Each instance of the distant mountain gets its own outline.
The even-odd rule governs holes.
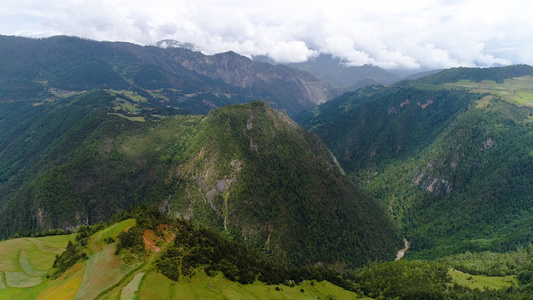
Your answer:
[[[143,93],[150,102],[156,102],[169,107],[180,108],[193,113],[207,113],[210,109],[228,104],[242,103],[257,99],[262,99],[279,109],[283,109],[292,115],[330,99],[335,95],[330,87],[313,77],[308,73],[285,67],[256,62],[234,53],[227,53],[209,56],[190,50],[191,45],[167,40],[158,43],[159,47],[149,46],[144,47],[127,43],[98,42],[72,37],[59,36],[45,39],[32,39],[8,36],[0,36],[0,101],[38,100],[46,98],[59,90],[69,92],[77,92],[98,88],[104,88],[121,91],[128,90]]]
[[[181,48],[193,51],[198,51],[199,53],[199,48],[195,45],[191,43],[186,42],[182,42],[175,40],[170,39],[166,39],[157,42],[154,44],[156,47],[165,48]]]
[[[404,77],[404,79],[413,80],[421,78],[438,73],[439,72],[443,70],[439,69],[437,70],[433,70],[420,72],[408,75],[409,76]]]
[[[198,52],[193,52],[176,49],[175,52],[164,53],[166,58],[194,72],[229,84],[241,88],[251,99],[261,99],[270,103],[274,108],[286,110],[291,115],[331,99],[336,93],[328,86],[306,72],[280,65],[273,65],[266,63],[256,62],[233,52],[222,53],[211,56],[205,56]]]
[[[384,70],[376,66],[367,65],[361,66],[347,66],[339,59],[327,54],[320,54],[318,57],[309,59],[308,61],[300,63],[282,63],[284,65],[311,73],[314,76],[322,81],[343,91],[347,90],[351,91],[370,84],[391,84],[400,80],[401,78],[394,74]],[[261,61],[273,62],[265,57],[254,57],[254,59]]]
[[[349,176],[365,191],[380,200],[412,245],[412,256],[434,257],[457,252],[490,250],[495,251],[515,250],[517,246],[533,242],[531,233],[533,196],[533,159],[530,152],[533,147],[532,107],[533,67],[525,65],[495,68],[453,68],[415,80],[406,80],[389,87],[371,86],[336,98],[303,115],[299,120],[302,125],[318,134],[335,155]]]
[[[351,85],[346,88],[347,91],[354,91],[361,88],[368,86],[375,85],[382,85],[382,84],[372,79],[365,79],[358,81]]]

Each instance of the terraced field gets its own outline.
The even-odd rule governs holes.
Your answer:
[[[37,238],[21,238],[5,241],[0,243],[0,299],[35,299],[37,294],[43,287],[46,280],[45,276],[47,272],[52,266],[56,256],[62,253],[67,245],[68,241],[74,240],[75,235],[52,236]]]
[[[185,277],[176,283],[150,268],[153,257],[143,264],[127,264],[118,256],[114,255],[116,243],[106,244],[106,239],[111,238],[116,239],[119,233],[128,229],[135,225],[135,219],[129,219],[106,228],[96,233],[89,238],[88,246],[92,253],[87,261],[78,262],[57,279],[53,280],[46,279],[46,273],[52,266],[56,256],[63,252],[68,242],[75,240],[75,235],[16,239],[0,242],[0,299],[100,299],[172,299],[179,298],[190,299],[199,298],[220,299],[316,299],[317,296],[323,299],[330,295],[334,295],[339,299],[356,299],[357,295],[327,282],[306,283],[291,288],[283,285],[271,286],[258,282],[252,285],[243,285],[225,279],[222,274],[210,278],[202,270],[191,277]]]

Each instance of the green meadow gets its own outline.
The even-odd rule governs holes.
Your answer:
[[[83,279],[80,287],[76,295],[75,299],[95,299],[101,292],[106,290],[118,283],[127,275],[137,267],[140,266],[137,264],[127,265],[120,258],[114,254],[116,246],[114,243],[103,247],[102,250],[92,255],[87,262]]]
[[[74,240],[75,234],[69,235],[51,236],[36,238],[19,238],[0,242],[0,299],[34,299],[45,286],[46,279],[45,274],[52,266],[56,256],[63,252],[68,242]]]
[[[517,77],[510,79],[505,79],[503,84],[499,84],[493,81],[485,80],[478,82],[467,80],[462,80],[452,84],[447,86],[458,88],[466,88],[471,89],[471,92],[488,93],[498,96],[510,102],[522,105],[533,106],[533,76],[524,76],[522,77]]]
[[[267,285],[260,282],[244,285],[228,280],[220,273],[213,277],[207,276],[203,270],[197,270],[196,274],[182,277],[177,283],[155,271],[151,264],[154,259],[150,259],[144,264],[128,264],[115,254],[116,242],[107,245],[106,238],[116,239],[118,234],[136,225],[135,219],[128,219],[99,231],[90,237],[87,245],[92,253],[88,260],[77,263],[55,280],[47,279],[46,274],[52,266],[56,256],[63,252],[68,242],[75,240],[75,235],[53,236],[34,238],[21,238],[0,242],[0,299],[149,299],[173,299],[177,298],[190,299],[326,299],[356,299],[358,295],[328,282],[304,282],[293,287],[282,285]]]
[[[477,275],[473,275],[459,271],[454,269],[450,269],[448,274],[452,277],[453,282],[459,285],[467,287],[473,289],[477,288],[481,290],[486,289],[502,289],[507,288],[514,285],[518,285],[518,281],[516,276],[493,276]]]
[[[96,251],[106,244],[105,240],[109,238],[116,239],[119,233],[126,231],[131,227],[135,226],[136,222],[135,219],[128,219],[121,222],[112,225],[108,227],[97,232],[90,237],[89,244],[93,251]]]
[[[107,90],[109,91],[113,94],[115,95],[119,95],[120,94],[125,96],[137,103],[147,102],[147,99],[138,93],[134,91],[124,90],[116,91],[118,90]]]
[[[233,282],[223,277],[221,273],[213,277],[208,277],[203,270],[191,277],[186,277],[176,282],[170,280],[161,274],[156,272],[151,272],[145,275],[140,285],[138,293],[139,299],[186,299],[278,299],[372,299],[367,297],[361,298],[355,293],[348,291],[326,281],[318,282],[307,281],[293,287],[282,285],[269,285],[259,282],[253,284],[243,285],[237,282]]]

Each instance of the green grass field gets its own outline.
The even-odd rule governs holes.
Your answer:
[[[146,273],[140,272],[142,273],[137,273],[134,277],[122,290],[120,297],[120,299],[125,300],[135,300],[136,298],[136,294],[139,288],[139,286],[145,274]]]
[[[128,116],[118,113],[111,113],[114,115],[127,119],[131,121],[140,122],[144,122],[147,120],[144,117],[140,116],[136,117],[132,117]]]
[[[23,288],[32,287],[40,284],[41,282],[41,277],[33,276],[23,272],[5,272],[7,286],[14,288]]]
[[[136,92],[135,91],[121,90],[107,90],[110,92],[115,95],[122,94],[129,98],[133,101],[139,103],[143,102],[147,102],[147,99]]]
[[[57,279],[49,282],[40,292],[36,298],[38,300],[45,300],[68,299],[73,299],[78,291],[81,285],[85,271],[86,262],[80,262],[76,264]]]
[[[157,272],[151,272],[146,274],[140,285],[138,295],[140,299],[252,299],[327,299],[328,294],[338,299],[372,299],[370,298],[358,298],[357,294],[345,290],[326,281],[310,283],[309,281],[293,287],[282,285],[269,285],[259,282],[253,284],[245,285],[230,281],[226,279],[220,274],[214,277],[209,277],[202,271],[190,278],[187,277],[177,282],[173,282]]]
[[[47,270],[51,268],[56,255],[63,252],[69,240],[74,240],[75,235],[63,235],[59,236],[51,236],[35,238],[19,238],[0,242],[0,299],[36,299],[42,289],[46,287],[46,279],[44,276]]]
[[[102,246],[106,244],[105,239],[109,238],[116,239],[118,234],[136,225],[135,219],[128,219],[121,222],[112,225],[104,229],[97,232],[91,236],[88,244],[93,251],[98,251]]]
[[[0,271],[0,289],[5,289],[7,286],[6,285],[4,272]]]
[[[459,285],[474,289],[478,288],[478,289],[482,290],[486,288],[491,289],[500,289],[507,288],[513,285],[518,285],[518,282],[516,276],[495,276],[473,275],[468,274],[454,269],[450,269],[449,274],[452,278],[453,282]]]
[[[23,299],[32,300],[37,299],[39,294],[46,284],[47,283],[42,283],[32,287],[22,288],[17,288],[9,287],[4,289],[0,289],[0,299],[12,300],[16,299],[17,300],[25,300]],[[59,298],[54,298],[57,299]]]
[[[510,102],[524,105],[533,106],[533,76],[525,76],[504,80],[504,84],[499,84],[493,81],[487,81],[475,82],[467,80],[463,80],[449,85],[448,86],[457,88],[459,87],[463,87],[472,89],[472,92],[489,93],[496,95]]]
[[[267,285],[261,282],[245,285],[227,280],[221,273],[214,277],[209,277],[201,269],[193,277],[184,277],[177,282],[172,281],[154,270],[151,264],[155,256],[148,260],[144,265],[140,263],[128,265],[120,257],[115,255],[116,243],[109,244],[105,243],[105,238],[116,238],[119,233],[135,225],[135,219],[129,219],[103,229],[90,237],[88,245],[92,253],[88,260],[77,263],[58,278],[54,280],[47,279],[45,275],[52,266],[55,257],[63,252],[68,242],[75,239],[75,234],[62,236],[54,236],[35,238],[22,238],[0,242],[0,299],[37,299],[41,300],[56,299],[93,299],[100,296],[105,299],[253,299],[324,299],[333,296],[337,299],[359,299],[355,293],[343,289],[328,282],[307,282],[291,287],[283,285]]]
[[[61,254],[64,250],[69,240],[73,240],[75,235],[62,235],[60,236],[52,236],[37,238],[21,238],[4,241],[0,243],[0,272],[2,273],[0,285],[4,289],[30,287],[41,284],[41,279],[52,266],[56,255]]]

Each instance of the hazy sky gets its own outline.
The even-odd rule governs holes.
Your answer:
[[[231,50],[244,55],[267,55],[278,62],[295,62],[304,61],[320,53],[329,53],[341,58],[351,65],[373,64],[385,68],[411,69],[524,63],[533,65],[533,0],[326,0],[322,1],[304,0],[229,0],[223,1],[209,0],[27,0],[0,0],[0,34],[39,37],[58,35],[73,35],[97,40],[124,41],[147,45],[166,38],[194,43],[207,55]]]

